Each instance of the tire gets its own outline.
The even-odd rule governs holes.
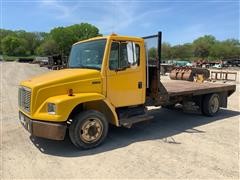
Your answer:
[[[108,123],[104,115],[101,113],[97,111],[93,110],[87,110],[89,111],[85,111],[78,114],[73,117],[73,121],[69,128],[69,136],[72,142],[77,148],[82,149],[88,149],[96,147],[102,143],[105,139],[107,135],[108,131]]]
[[[203,97],[202,108],[202,114],[206,115],[207,116],[214,116],[219,111],[220,105],[220,99],[218,94],[208,94]]]

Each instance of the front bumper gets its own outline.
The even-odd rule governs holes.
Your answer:
[[[57,140],[63,140],[65,136],[67,127],[67,125],[63,123],[58,123],[39,121],[33,120],[28,117],[21,112],[19,110],[19,119],[24,128],[34,136],[50,139]]]

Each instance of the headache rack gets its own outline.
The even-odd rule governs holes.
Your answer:
[[[147,75],[146,80],[147,84],[146,95],[147,96],[146,100],[146,104],[152,104],[159,105],[163,102],[166,102],[168,99],[168,94],[166,89],[163,85],[160,80],[161,56],[162,36],[162,32],[158,32],[158,34],[149,36],[142,37],[145,41],[146,59],[147,63],[146,61],[147,66],[146,67]],[[150,53],[151,50],[155,50],[155,53],[151,54]],[[154,38],[155,40],[155,48],[154,45]]]

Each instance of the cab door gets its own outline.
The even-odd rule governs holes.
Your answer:
[[[140,61],[140,45],[136,42],[128,41],[126,42],[112,41],[111,46],[109,59],[107,71],[107,97],[115,107],[120,107],[136,105],[143,104],[145,100],[144,97],[145,89],[144,83],[145,83],[144,79],[144,75],[145,71],[143,71],[142,65]]]

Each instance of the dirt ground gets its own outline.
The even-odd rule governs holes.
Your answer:
[[[111,127],[109,134],[104,144],[97,148],[85,151],[79,151],[73,146],[68,137],[63,141],[54,141],[31,137],[27,131],[25,131],[18,120],[17,96],[18,90],[18,84],[21,80],[49,71],[45,68],[41,68],[37,65],[23,64],[14,62],[10,63],[6,63],[0,62],[1,98],[1,134],[1,178],[93,178],[169,178],[173,179],[180,178],[203,179],[201,178],[218,179],[239,179],[239,132],[240,110],[239,104],[240,87],[238,83],[237,87],[237,91],[229,98],[228,109],[222,109],[216,117],[206,117],[195,114],[187,114],[180,111],[167,110],[159,108],[152,109],[151,113],[156,117],[149,122],[140,123],[136,125],[131,129]],[[238,79],[240,74],[238,71]]]

